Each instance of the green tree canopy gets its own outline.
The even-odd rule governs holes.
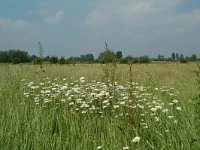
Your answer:
[[[105,51],[100,53],[98,59],[101,63],[112,63],[116,61],[116,55],[114,51],[110,50],[105,50]]]
[[[122,51],[117,51],[116,54],[117,59],[121,59],[123,56]]]

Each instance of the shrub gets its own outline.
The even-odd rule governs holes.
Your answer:
[[[18,64],[22,61],[18,58],[15,58],[12,60],[12,64]]]

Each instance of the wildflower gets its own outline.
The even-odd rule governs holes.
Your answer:
[[[41,86],[45,84],[44,83],[40,83]]]
[[[46,98],[44,99],[44,103],[47,103],[51,101],[52,100],[50,100]]]
[[[38,89],[40,87],[38,86],[31,86],[30,88],[34,90],[34,89]]]
[[[25,80],[26,79],[22,79],[21,82],[24,82]]]
[[[85,108],[83,107],[88,108],[89,106],[89,105],[84,103],[81,105],[81,108]]]
[[[144,106],[142,105],[137,104],[137,105],[140,109],[144,109]]]
[[[46,94],[51,93],[51,91],[50,90],[46,90],[45,93]]]
[[[171,119],[175,116],[169,116],[167,118]]]
[[[140,138],[141,137],[137,136],[131,141],[134,143],[139,143],[140,139]]]
[[[158,111],[157,110],[156,108],[151,108],[150,110],[154,112]]]
[[[168,109],[163,109],[162,112],[168,112]]]
[[[157,106],[154,108],[158,109],[162,109],[162,106]]]
[[[28,86],[31,87],[33,84],[34,86],[34,82],[29,82]]]
[[[98,146],[96,149],[98,150],[103,148],[103,146]]]
[[[124,105],[126,103],[123,101],[119,103],[122,105]]]
[[[119,105],[115,105],[112,107],[116,108],[119,108]]]
[[[140,114],[141,116],[145,116],[145,114]]]
[[[106,92],[105,95],[108,96],[109,96],[109,92]]]
[[[165,132],[169,132],[169,130],[165,130]]]
[[[107,108],[109,106],[105,105],[107,106],[103,106],[103,109]]]
[[[61,98],[61,102],[66,102],[66,99],[63,98],[62,100]]]
[[[128,150],[129,148],[130,147],[126,146],[121,149],[125,150]]]
[[[182,110],[181,107],[176,107],[177,110],[181,111]]]
[[[84,114],[88,111],[83,110],[81,113]]]
[[[68,88],[67,86],[63,86],[62,85],[61,90],[64,90]]]
[[[69,105],[74,105],[74,102],[70,102]]]
[[[85,82],[85,78],[84,77],[80,77],[79,81],[80,79],[80,83],[84,83]]]
[[[35,99],[35,102],[39,102],[39,99]]]
[[[108,103],[109,103],[109,100],[105,100],[104,99],[103,104]]]
[[[154,118],[157,123],[159,120],[159,119],[160,118],[156,117]]]
[[[173,99],[173,103],[178,103],[178,100],[175,99],[174,101]]]

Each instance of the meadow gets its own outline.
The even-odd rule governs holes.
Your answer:
[[[38,65],[26,64],[20,64],[16,65],[6,64],[0,64],[0,149],[5,150],[48,150],[52,149],[75,150],[93,150],[97,149],[108,150],[149,150],[196,150],[200,149],[199,133],[195,125],[197,115],[194,107],[195,99],[199,91],[197,81],[197,77],[194,71],[198,69],[196,63],[181,64],[179,63],[154,63],[149,64],[117,65],[109,70],[105,70],[106,65],[94,64],[64,65],[56,65],[44,64],[41,69]]]

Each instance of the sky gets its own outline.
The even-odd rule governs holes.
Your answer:
[[[200,0],[0,0],[0,50],[17,49],[28,51],[30,55],[34,54],[38,55],[38,41],[42,44],[44,51],[44,56],[64,56],[67,58],[71,56],[79,56],[83,54],[93,53],[96,58],[100,53],[105,50],[105,40],[109,48],[115,51],[122,51],[124,56],[130,55],[135,56],[149,55],[151,57],[156,57],[160,54],[170,58],[172,52],[176,52],[188,56],[195,54],[200,58]]]

